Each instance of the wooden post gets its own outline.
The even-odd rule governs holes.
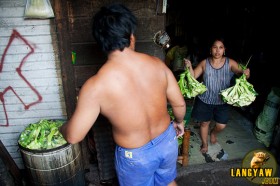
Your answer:
[[[190,132],[191,132],[189,128],[185,128],[185,132],[183,136],[183,140],[182,155],[183,159],[182,162],[182,166],[186,166],[188,165],[189,157],[189,148],[190,136]]]
[[[0,157],[3,161],[5,165],[6,166],[8,171],[10,172],[14,179],[17,185],[22,186],[23,184],[23,178],[21,174],[20,169],[19,169],[14,161],[5,147],[1,140],[0,141]]]

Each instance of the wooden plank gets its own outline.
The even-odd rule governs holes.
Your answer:
[[[3,7],[5,8],[0,7],[0,13],[1,11],[0,17],[22,17],[24,13],[24,7]]]
[[[23,185],[23,183],[22,176],[18,167],[9,153],[5,147],[1,140],[0,141],[0,156],[4,163],[7,168],[7,169],[12,175],[18,185]]]
[[[100,48],[96,43],[82,43],[76,44],[78,43],[73,43],[72,46],[72,52],[73,50],[76,54],[76,61],[75,65],[99,65],[104,64],[107,58]]]
[[[50,110],[46,109],[44,110],[28,110],[24,112],[20,111],[16,112],[9,112],[9,120],[11,119],[18,118],[20,114],[21,117],[32,117],[38,115],[42,117],[40,118],[57,118],[63,116],[67,115],[66,114],[64,111],[58,110]],[[1,130],[3,130],[2,128]]]
[[[57,70],[56,66],[56,62],[54,61],[34,61],[32,62],[28,61],[28,63],[24,64],[24,70],[32,71],[41,70],[48,70],[46,69],[51,70],[49,69],[53,70]],[[17,68],[18,68],[19,64],[17,63],[6,63],[5,65],[5,69],[4,68],[2,72],[6,71],[10,71],[14,70],[13,71]],[[5,70],[7,69],[9,69],[10,70]]]
[[[19,133],[23,131],[24,129],[28,124],[37,122],[42,119],[42,116],[36,115],[34,115],[27,118],[15,118],[9,119],[9,123],[10,123],[8,127],[2,127],[1,130],[1,134],[0,132],[1,139],[6,139],[4,135],[5,135],[6,130],[9,131],[11,131],[11,130],[8,130],[12,127],[14,127],[12,130],[12,134],[11,132],[10,135],[12,136],[7,136],[7,139],[11,138],[12,139],[19,137]],[[66,119],[67,116],[66,115],[66,113],[64,113],[65,115],[55,116],[46,116],[43,118],[48,119]],[[0,119],[1,123],[5,123],[7,121],[5,120],[1,120]],[[3,138],[2,136],[3,134]]]
[[[1,0],[0,3],[0,7],[14,7],[23,6],[21,7],[25,6],[26,2],[25,1],[13,0]]]
[[[137,40],[138,41],[144,40],[148,40],[152,41],[155,33],[160,30],[164,30],[165,16],[161,15],[159,15],[155,16],[155,10],[153,9],[140,9],[138,10],[133,12],[137,16],[138,22],[138,24],[137,29],[135,33]],[[75,20],[70,23],[69,24],[70,35],[72,39],[72,43],[95,42],[95,41],[92,35],[91,26],[91,17],[76,17],[71,19],[71,20]]]
[[[13,45],[13,43],[9,48],[10,51],[6,54],[11,54],[15,55],[20,54],[27,54],[32,50],[29,47],[24,44],[23,45],[17,44]],[[53,43],[45,44],[45,43],[43,44],[36,44],[36,48],[34,48],[34,53],[40,52],[40,51],[48,53],[53,53],[55,45],[51,44]],[[6,46],[2,46],[4,45],[0,46],[0,50],[3,51],[5,50]],[[10,52],[11,50],[11,53],[8,53]]]
[[[88,79],[92,76],[96,74],[97,72],[101,67],[101,65],[86,65],[82,66],[75,66],[74,69],[75,83],[77,92],[80,89],[87,79]]]
[[[34,105],[34,109],[39,110],[63,110],[65,109],[65,105],[60,103],[56,98],[56,100],[52,99],[54,100],[50,100],[42,102],[41,103],[36,105],[35,107]],[[6,106],[6,110],[13,111],[18,111],[18,107],[17,109],[14,104],[10,104],[8,105],[4,105]]]
[[[59,86],[61,83],[61,79],[59,78],[53,77],[55,78],[50,78],[47,80],[42,78],[38,78],[34,80],[29,80],[29,81],[32,85],[32,86],[36,87],[40,87],[45,86],[45,87],[54,86]],[[5,87],[12,86],[15,88],[16,87],[23,87],[23,88],[27,86],[25,82],[21,79],[17,79],[13,81],[15,82],[11,82],[7,80],[1,80],[1,87]]]
[[[22,17],[1,17],[0,15],[0,22],[2,26],[8,26],[12,27],[12,26],[16,27],[20,26],[41,25],[48,25],[50,24],[50,20],[46,19],[25,19]],[[2,14],[1,14],[2,16],[4,15]],[[4,16],[6,16],[5,14]]]
[[[56,101],[58,101],[58,99],[63,99],[64,97],[64,95],[62,94],[49,94],[46,92],[41,94],[39,94],[43,97],[43,101],[40,103],[52,103]],[[5,95],[4,97],[5,101],[5,105],[8,106],[15,106],[15,104],[17,104],[22,105],[20,101],[15,95],[14,93],[10,92],[6,94]],[[27,104],[30,102],[32,102],[38,99],[38,98],[29,88],[28,93],[29,94],[25,95],[19,96],[23,102]],[[18,108],[13,109],[19,111],[19,108]],[[10,98],[9,100],[6,98]],[[7,106],[6,108],[8,108]],[[15,99],[12,99],[13,98]]]
[[[53,51],[52,53],[38,52],[36,50],[36,53],[34,53],[28,57],[28,63],[27,61],[24,65],[24,66],[28,64],[29,64],[29,62],[35,62],[40,63],[40,61],[51,61],[55,62],[55,57],[59,54],[53,54]],[[7,54],[5,57],[5,66],[8,63],[18,63],[26,56],[26,52],[25,54],[19,54],[15,55],[11,54]]]
[[[18,125],[6,127],[1,128],[1,129],[0,133],[2,142],[6,145],[10,145],[8,144],[7,144],[9,139],[16,139],[18,138],[18,134],[16,135],[14,134],[20,132],[18,131],[23,131],[25,128],[25,126],[21,124],[25,124],[27,123],[23,121],[23,122],[20,123],[20,125]],[[3,123],[2,121],[1,123]]]
[[[3,138],[1,137],[2,139],[1,140],[5,147],[8,152],[8,148],[9,148],[14,151],[9,151],[10,156],[13,157],[12,154],[13,153],[17,152],[18,150],[18,140],[21,132],[17,132],[19,133],[14,133],[13,135],[7,136],[7,135],[5,136],[7,137],[3,136]],[[1,135],[3,135],[2,133]],[[6,138],[8,138],[6,139],[4,138]]]
[[[136,51],[148,54],[154,56],[156,56],[163,60],[165,55],[163,49],[155,44],[153,41],[149,41],[145,42],[137,42],[135,48]]]
[[[91,25],[92,15],[102,6],[106,4],[105,0],[101,3],[96,3],[99,1],[90,1],[92,2],[84,1],[79,1],[79,3],[75,2],[68,3],[69,19],[69,26],[68,30],[73,43],[94,42],[94,39],[92,35]],[[152,40],[154,35],[157,31],[165,29],[165,14],[156,14],[156,3],[149,1],[124,1],[123,3],[129,8],[130,8],[137,18],[138,22],[137,30],[135,34],[138,41],[141,40]]]
[[[49,35],[50,33],[50,29],[50,25],[37,25],[39,26],[32,25],[34,26],[18,27],[16,28],[19,33],[24,37],[26,36],[41,35]],[[11,26],[3,28],[1,26],[0,29],[1,36],[8,36],[8,38],[11,34],[13,28],[15,28]],[[51,33],[51,34],[55,34],[53,33]]]
[[[32,79],[36,81],[37,78],[44,79],[55,78],[59,78],[57,72],[54,70],[55,68],[51,69],[46,69],[38,70],[28,69],[22,70],[22,73],[27,80]],[[15,73],[14,69],[10,69],[12,70],[10,72],[6,71],[7,72],[2,72],[2,76],[3,75],[1,80],[5,81],[5,80],[9,81],[14,80],[22,80],[22,76],[21,78],[17,73]]]
[[[28,42],[32,43],[36,43],[36,47],[38,43],[39,44],[52,44],[52,39],[50,35],[37,35],[33,36],[28,36],[24,37]],[[4,37],[1,37],[0,47],[1,46],[2,46],[6,47],[9,41],[10,37],[8,36]],[[20,45],[25,45],[21,43],[16,44],[19,46]]]
[[[40,87],[36,87],[36,90],[42,95],[54,95],[54,96],[58,94],[62,94],[62,89],[58,87],[54,87],[50,86],[49,87],[41,86]],[[24,87],[20,88],[14,88],[14,90],[17,94],[19,96],[23,96],[34,95],[34,92],[30,90],[30,87]],[[14,96],[14,94],[10,94],[4,97],[7,98],[11,96]],[[6,104],[7,107],[10,104]],[[60,104],[62,103],[58,103],[56,104]],[[15,105],[10,105],[13,106]],[[16,111],[16,108],[15,109]]]
[[[190,129],[185,129],[185,132],[183,136],[182,152],[182,154],[183,158],[182,163],[183,166],[187,166],[189,162],[189,151],[190,137],[190,133],[191,133]]]
[[[68,24],[69,24],[68,19],[68,13],[67,11],[68,3],[67,1],[59,0],[55,0],[57,1],[53,1],[53,7],[54,11],[56,14],[55,19],[57,35],[60,57],[60,62],[62,63],[61,68],[62,77],[64,93],[65,93],[65,100],[68,118],[70,118],[74,112],[76,105],[76,99],[75,80],[73,74],[74,74],[71,56],[71,39],[69,35]]]

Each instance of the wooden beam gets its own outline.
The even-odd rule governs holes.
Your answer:
[[[71,39],[68,28],[68,23],[69,25],[68,18],[67,10],[68,1],[59,0],[55,0],[54,2],[53,0],[53,5],[55,13],[55,18],[57,34],[60,60],[63,85],[66,106],[67,116],[69,120],[74,112],[76,105],[76,99],[75,80],[73,76],[73,66],[71,56]]]
[[[5,147],[1,140],[0,141],[0,157],[5,165],[8,171],[10,172],[17,184],[17,185],[22,186],[23,184],[22,176],[20,171],[13,159],[10,155],[6,148]]]

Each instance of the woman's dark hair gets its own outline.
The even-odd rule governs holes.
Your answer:
[[[124,48],[130,46],[130,37],[132,33],[133,35],[136,29],[137,23],[136,18],[132,12],[122,4],[115,3],[108,6],[102,7],[99,12],[97,12],[93,18],[92,29],[93,35],[96,41],[101,47],[103,51],[107,54],[112,51],[117,50],[123,51]]]
[[[210,48],[211,48],[216,41],[219,41],[223,43],[225,47],[226,45],[224,37],[220,36],[214,36],[216,37],[212,37],[209,44]]]

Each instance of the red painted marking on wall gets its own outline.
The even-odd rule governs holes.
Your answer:
[[[25,104],[23,101],[13,88],[14,87],[9,86],[5,88],[3,92],[0,92],[0,101],[2,102],[3,106],[3,110],[5,115],[6,123],[7,124],[0,124],[0,126],[9,126],[9,122],[8,115],[6,108],[4,96],[8,91],[12,91],[13,93],[20,101],[24,106],[25,110],[27,110],[32,106],[42,101],[42,97],[39,93],[30,83],[24,76],[22,73],[21,69],[24,64],[29,56],[34,53],[34,48],[29,44],[27,40],[20,35],[16,30],[13,30],[12,34],[10,37],[8,44],[5,49],[1,59],[0,66],[0,72],[1,74],[4,64],[6,55],[9,48],[14,40],[15,39],[19,39],[23,41],[31,50],[21,61],[20,64],[15,70],[22,79],[28,86],[36,95],[38,99],[35,101],[29,104]]]

